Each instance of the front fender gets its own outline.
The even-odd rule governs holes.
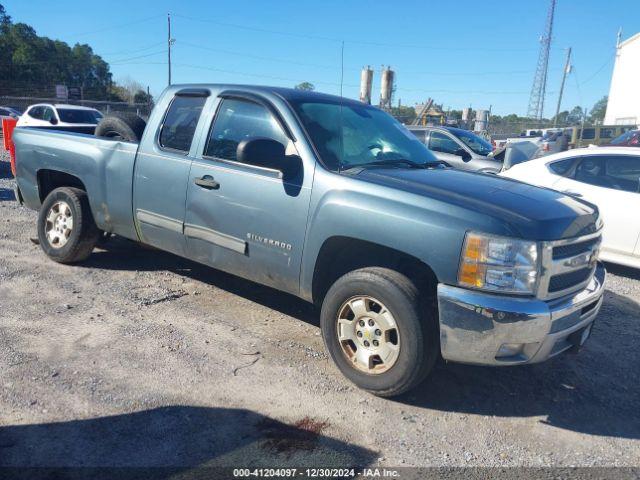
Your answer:
[[[301,274],[301,297],[312,300],[314,271],[320,250],[328,239],[338,236],[362,240],[400,251],[419,259],[432,269],[439,282],[452,284],[456,282],[460,254],[465,233],[468,229],[475,228],[481,229],[490,219],[461,207],[391,188],[362,181],[348,176],[321,172],[315,179]]]

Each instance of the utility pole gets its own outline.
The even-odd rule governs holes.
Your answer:
[[[568,47],[567,55],[564,69],[561,83],[557,105],[556,112],[554,119],[554,127],[556,127],[558,122],[558,116],[560,111],[562,98],[563,94],[564,85],[565,85],[566,76],[570,73],[571,69],[570,61],[572,48]]]
[[[168,44],[168,83],[169,87],[172,83],[171,74],[171,48],[173,43],[173,39],[171,37],[171,19],[170,14],[167,14],[168,28],[168,36],[167,40]]]

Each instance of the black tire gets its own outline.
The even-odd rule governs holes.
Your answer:
[[[48,257],[57,262],[66,264],[79,262],[86,259],[90,255],[100,236],[100,231],[96,225],[91,211],[86,192],[76,188],[62,187],[54,190],[47,196],[40,209],[38,217],[38,237],[41,248]],[[64,244],[56,245],[50,241],[47,231],[53,223],[47,220],[56,205],[61,205],[60,201],[67,205],[71,211],[72,227]]]
[[[144,130],[146,126],[146,122],[136,114],[124,112],[120,112],[112,114],[106,115],[98,124],[95,131],[95,136],[120,140],[128,142],[137,143],[141,140]]]
[[[426,298],[421,298],[420,292],[409,278],[393,270],[377,267],[371,267],[353,271],[341,277],[332,285],[324,299],[321,312],[321,327],[325,345],[335,363],[343,374],[360,388],[382,397],[396,396],[414,387],[424,380],[431,371],[439,355],[439,343],[437,321],[437,312],[434,306],[430,306]],[[399,352],[394,364],[387,370],[382,373],[370,374],[357,369],[344,351],[338,338],[337,325],[339,313],[345,302],[360,295],[373,297],[383,303],[393,316],[397,326],[399,338]]]

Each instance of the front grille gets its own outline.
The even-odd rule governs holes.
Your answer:
[[[577,270],[552,276],[549,282],[548,292],[551,293],[561,291],[577,285],[589,279],[593,272],[592,267],[588,267]]]
[[[572,244],[562,245],[557,246],[553,248],[552,258],[555,260],[566,258],[574,256],[590,251],[592,247],[600,242],[600,237],[596,237],[588,240]]]

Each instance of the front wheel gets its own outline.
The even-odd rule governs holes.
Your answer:
[[[353,271],[338,279],[328,292],[323,302],[321,314],[321,327],[325,344],[333,360],[344,375],[359,387],[374,394],[385,397],[399,395],[420,383],[432,369],[438,356],[438,338],[435,314],[423,300],[417,288],[409,278],[395,271],[384,268],[373,267]]]
[[[100,231],[95,224],[86,193],[80,189],[68,187],[62,187],[54,190],[47,196],[41,207],[38,218],[38,235],[40,246],[47,256],[58,263],[74,263],[86,259],[91,253],[100,235]]]

